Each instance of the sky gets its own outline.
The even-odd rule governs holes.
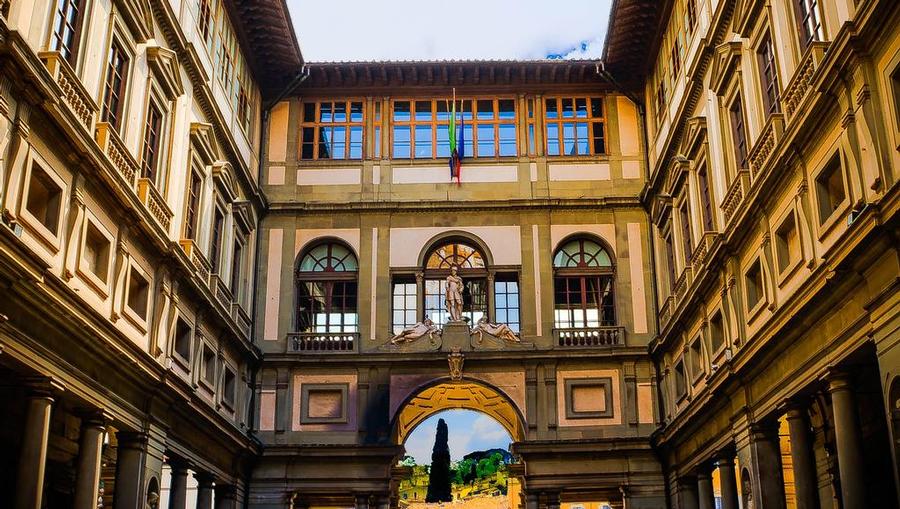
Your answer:
[[[438,419],[443,418],[448,426],[448,443],[452,461],[460,461],[466,453],[493,448],[508,449],[509,445],[513,440],[504,428],[493,418],[483,413],[467,410],[449,410],[436,413],[418,425],[409,435],[405,444],[406,454],[415,458],[417,465],[430,465]]]
[[[601,57],[611,0],[287,0],[304,59],[309,62],[328,61],[482,59],[541,59],[546,58],[595,59]]]

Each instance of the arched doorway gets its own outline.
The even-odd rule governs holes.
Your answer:
[[[513,401],[499,389],[481,381],[466,379],[459,381],[440,379],[413,392],[397,410],[392,423],[392,439],[395,444],[406,447],[411,436],[418,427],[430,421],[434,426],[436,417],[451,417],[455,410],[470,411],[487,417],[496,423],[505,433],[507,441],[502,448],[506,449],[510,441],[523,441],[525,437],[525,425],[521,413]],[[496,471],[497,478],[503,477],[503,491],[493,495],[503,496],[511,508],[520,507],[521,483],[518,477],[524,472],[522,463],[507,462],[502,471]],[[398,492],[401,485],[406,484],[408,490],[410,475],[414,478],[414,491],[422,491],[418,481],[420,465],[402,465],[397,470],[398,478],[392,485],[392,496],[396,501],[404,497]],[[466,480],[453,485],[453,497],[465,500],[477,490],[468,490],[471,481]],[[458,461],[464,454],[479,452],[474,449],[455,452]],[[430,425],[428,430],[419,430],[431,435]],[[403,499],[404,504],[413,501],[409,499]],[[453,468],[466,462],[460,461]],[[492,472],[490,479],[494,479]]]

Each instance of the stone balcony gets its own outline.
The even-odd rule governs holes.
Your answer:
[[[623,326],[606,326],[602,327],[595,327],[564,329],[553,329],[554,343],[557,348],[586,348],[611,346],[624,344],[624,338],[625,332]]]
[[[287,334],[287,347],[289,352],[326,353],[358,353],[359,333],[342,332],[338,333],[314,332],[293,332]]]
[[[168,233],[174,215],[164,199],[150,179],[144,178],[140,178],[137,182],[137,192],[140,200],[160,226]]]
[[[739,171],[737,177],[731,183],[723,201],[721,206],[725,217],[726,223],[730,223],[732,218],[748,192],[750,187],[750,171],[745,169]]]
[[[97,113],[99,109],[67,60],[57,51],[45,51],[39,53],[38,56],[62,91],[62,99],[78,120],[87,133],[92,133]]]
[[[792,122],[798,109],[803,101],[809,94],[814,76],[824,60],[829,43],[825,42],[812,42],[804,54],[798,67],[792,79],[787,85],[783,94],[782,102],[787,123]]]

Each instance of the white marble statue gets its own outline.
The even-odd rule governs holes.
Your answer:
[[[458,266],[452,265],[450,274],[446,279],[445,302],[446,309],[450,316],[450,321],[458,322],[462,321],[463,301],[463,293],[464,283],[462,279],[458,274]]]
[[[434,335],[440,335],[440,330],[427,315],[424,320],[402,331],[393,337],[390,342],[393,344],[400,344],[410,342],[423,337],[428,336],[432,340],[434,339]]]
[[[483,334],[485,333],[503,340],[518,343],[520,339],[512,329],[506,324],[495,324],[490,322],[485,314],[478,321],[472,330],[470,335],[478,335],[479,343],[483,338]]]

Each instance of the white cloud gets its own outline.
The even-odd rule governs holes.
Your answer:
[[[472,433],[481,443],[494,442],[509,438],[507,431],[494,419],[487,415],[481,414],[474,422],[472,426]]]
[[[479,59],[538,59],[553,55],[564,55],[569,58],[598,58],[605,34],[611,0],[456,0],[449,2],[438,0],[287,0],[305,59],[309,61]]]

